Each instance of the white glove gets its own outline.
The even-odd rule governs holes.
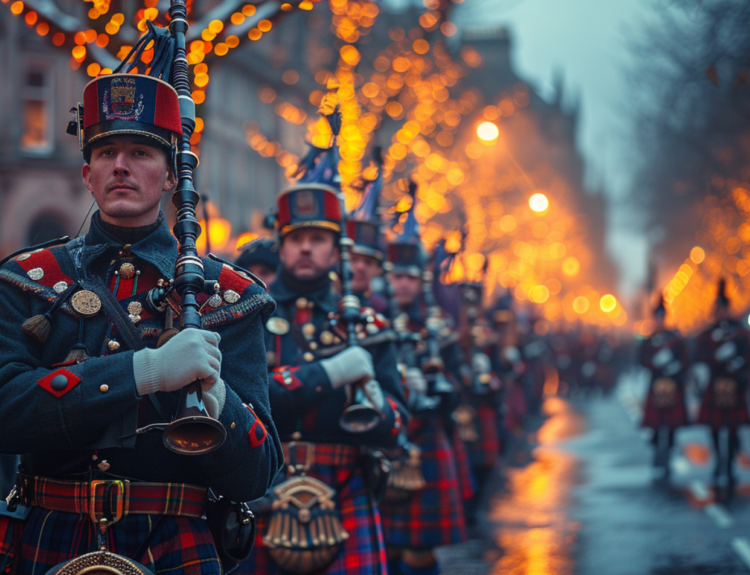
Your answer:
[[[492,371],[491,361],[487,355],[483,353],[475,353],[472,358],[471,365],[473,372],[477,374],[488,373]]]
[[[222,412],[226,401],[226,386],[223,379],[219,379],[217,383],[213,385],[206,383],[205,380],[201,383],[202,388],[204,404],[209,415],[215,419],[218,419]]]
[[[407,369],[404,384],[405,387],[414,392],[424,394],[427,392],[428,383],[422,372],[419,368],[413,367]]]
[[[355,346],[346,349],[330,358],[321,360],[321,365],[326,373],[332,385],[333,389],[337,389],[345,385],[367,379],[373,379],[375,376],[372,358],[369,352],[359,346]]]
[[[372,379],[363,385],[364,393],[363,393],[365,401],[370,400],[374,408],[380,412],[384,411],[385,405],[385,397],[379,383],[376,380]]]
[[[179,333],[158,349],[143,349],[133,354],[134,375],[138,394],[142,396],[160,391],[169,392],[177,390],[197,380],[201,380],[204,385],[210,387],[220,381],[222,355],[218,347],[220,337],[217,333],[196,329],[189,329]]]

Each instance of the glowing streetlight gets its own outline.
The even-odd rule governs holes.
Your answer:
[[[590,304],[588,299],[584,296],[578,296],[573,302],[573,308],[576,313],[580,314],[584,314],[589,310]]]
[[[690,258],[695,264],[699,264],[703,262],[705,258],[705,252],[700,246],[696,246],[691,249],[690,254]]]
[[[539,213],[545,212],[549,207],[549,201],[546,195],[542,193],[534,193],[529,199],[529,206],[532,211]]]
[[[486,142],[492,142],[496,140],[499,136],[499,129],[497,125],[492,122],[486,121],[481,123],[477,127],[477,136],[482,140]]]
[[[614,296],[610,294],[605,294],[607,295],[602,296],[600,300],[600,309],[606,313],[608,313],[612,311],[616,308],[617,304],[617,300]]]

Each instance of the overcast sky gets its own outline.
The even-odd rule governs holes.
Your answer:
[[[638,24],[647,12],[649,0],[464,0],[453,16],[459,25],[504,25],[510,29],[513,40],[513,60],[518,74],[535,86],[543,97],[551,95],[554,74],[558,71],[563,73],[568,98],[579,95],[583,104],[578,144],[587,162],[587,182],[592,189],[602,182],[614,203],[610,209],[608,247],[623,270],[620,288],[632,294],[641,284],[645,276],[647,242],[629,227],[629,221],[638,216],[628,210],[629,166],[631,159],[627,134],[628,126],[623,116],[626,111],[627,91],[624,69],[628,61],[625,38]]]

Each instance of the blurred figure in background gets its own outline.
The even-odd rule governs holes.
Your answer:
[[[653,430],[654,459],[653,463],[658,478],[668,478],[670,469],[669,465],[671,449],[674,444],[674,436],[677,428],[688,424],[685,400],[685,378],[688,365],[686,345],[678,331],[665,329],[666,308],[661,297],[658,305],[654,310],[653,315],[656,326],[653,333],[642,342],[639,353],[639,363],[651,371],[649,390],[646,400],[642,425]]]

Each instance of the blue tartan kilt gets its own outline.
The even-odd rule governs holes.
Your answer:
[[[366,485],[361,466],[354,469],[314,464],[306,474],[322,481],[337,490],[336,503],[341,515],[342,525],[349,535],[337,557],[325,568],[315,574],[338,575],[387,575],[387,563],[380,514]],[[242,563],[232,575],[272,575],[283,572],[273,561],[263,543],[262,539],[268,528],[268,515],[257,515],[257,533],[253,552],[249,559]]]
[[[426,550],[445,545],[461,543],[467,540],[464,511],[455,456],[443,425],[438,419],[415,415],[409,425],[409,439],[421,449],[422,470],[426,486],[405,502],[381,502],[381,510],[386,547],[418,550]]]
[[[132,556],[148,535],[160,517],[155,515],[128,515],[110,527],[107,532],[108,550],[135,560],[159,575],[220,575],[222,571],[211,534],[205,520],[189,517],[165,516],[157,527],[157,531],[149,547],[141,558]],[[97,535],[98,529],[87,515],[54,511],[34,507],[26,520],[22,534],[16,573],[20,575],[31,574],[39,575],[67,560],[97,550]]]

